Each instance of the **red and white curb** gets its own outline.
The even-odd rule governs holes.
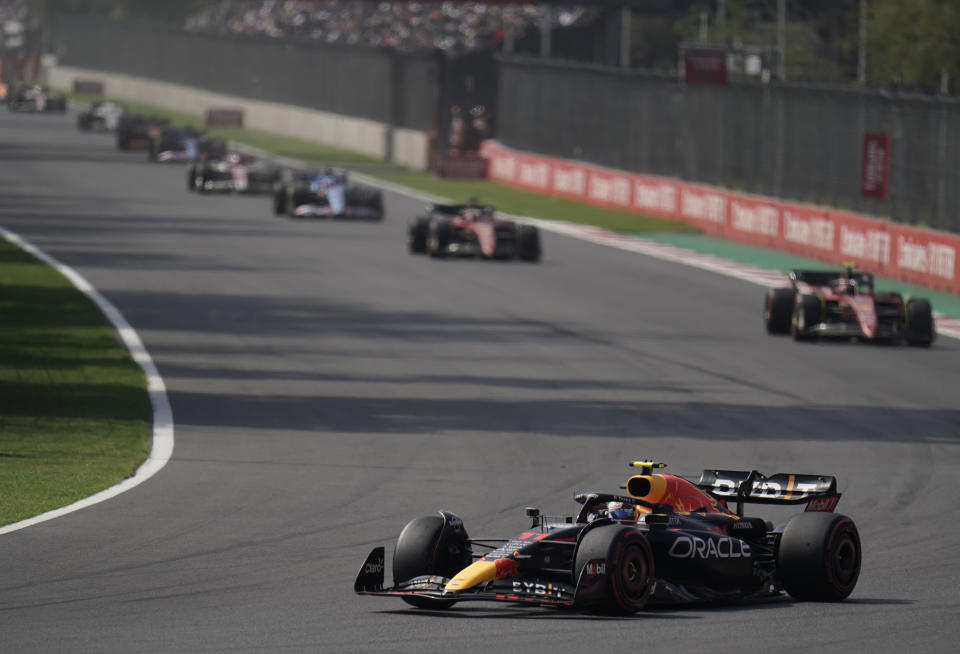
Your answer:
[[[153,410],[152,446],[150,454],[144,463],[140,465],[132,476],[111,487],[66,506],[14,523],[0,527],[0,535],[15,531],[65,515],[107,500],[134,488],[159,472],[171,458],[174,446],[174,426],[171,408],[164,383],[153,361],[138,335],[112,303],[101,295],[88,281],[75,271],[12,232],[0,227],[0,236],[53,267],[70,280],[75,287],[93,300],[112,325],[134,359],[143,370],[147,379],[147,390]]]
[[[535,225],[541,229],[597,244],[637,253],[663,260],[681,264],[735,278],[764,287],[778,287],[787,284],[786,275],[782,272],[734,262],[667,244],[663,244],[609,231],[593,226],[521,216],[509,216],[519,221]],[[938,335],[960,340],[960,320],[935,312],[936,330]]]

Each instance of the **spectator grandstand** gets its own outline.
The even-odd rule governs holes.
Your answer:
[[[224,34],[311,39],[333,44],[363,45],[394,48],[400,51],[414,52],[437,49],[453,54],[499,47],[505,38],[522,35],[541,26],[545,16],[543,6],[532,4],[488,4],[481,2],[382,2],[358,0],[225,0],[189,18],[184,25],[188,31]],[[554,27],[576,27],[593,21],[596,10],[570,6],[553,9],[550,19]]]

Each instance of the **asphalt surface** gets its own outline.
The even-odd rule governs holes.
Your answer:
[[[0,112],[0,223],[79,271],[116,305],[138,331],[168,385],[177,432],[173,459],[159,475],[116,499],[0,538],[0,650],[12,652],[334,652],[531,651],[952,651],[960,635],[960,535],[957,506],[960,471],[960,342],[942,338],[929,350],[834,343],[802,344],[765,335],[761,322],[762,289],[740,281],[546,233],[541,264],[427,260],[405,252],[405,221],[423,203],[390,194],[383,224],[277,219],[266,198],[200,197],[185,192],[185,168],[148,163],[144,154],[116,152],[110,136],[76,133],[71,117],[15,115]],[[528,525],[522,507],[534,504],[550,514],[570,513],[576,490],[615,490],[630,474],[624,463],[644,456],[669,462],[671,472],[696,475],[703,467],[837,475],[844,495],[838,509],[857,521],[865,551],[860,583],[849,600],[835,605],[778,601],[649,611],[624,619],[485,604],[463,604],[442,613],[421,612],[391,599],[354,596],[353,577],[372,545],[391,544],[407,520],[445,508],[460,514],[473,536],[509,536]],[[781,515],[757,506],[752,514],[778,519]]]

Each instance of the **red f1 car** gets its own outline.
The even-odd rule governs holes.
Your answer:
[[[750,599],[773,596],[785,591],[798,600],[838,601],[847,597],[857,584],[861,563],[861,546],[857,528],[850,518],[833,512],[840,498],[835,477],[797,474],[762,475],[758,472],[705,470],[696,483],[677,475],[653,473],[665,463],[633,462],[642,472],[627,479],[626,494],[580,493],[574,499],[582,505],[576,516],[548,517],[531,507],[525,510],[533,524],[509,539],[471,539],[460,517],[445,511],[413,520],[401,531],[392,557],[394,586],[384,587],[385,547],[375,547],[362,564],[354,585],[357,594],[398,597],[419,609],[445,609],[462,600],[484,600],[586,610],[599,613],[630,614],[650,605]],[[749,503],[807,506],[778,528],[762,518],[744,517],[743,505]]]
[[[470,202],[464,205],[430,205],[426,213],[410,221],[408,225],[408,244],[411,254],[427,253],[433,258],[456,257],[480,257],[488,259],[518,259],[537,262],[542,256],[538,229],[532,225],[519,225],[512,221],[496,219],[493,207]]]
[[[927,347],[931,345],[936,336],[931,306],[928,299],[904,297],[899,292],[874,290],[874,278],[872,274],[855,270],[855,266],[849,265],[840,271],[795,270],[789,273],[790,287],[768,289],[765,299],[764,320],[769,334],[791,334],[796,341],[814,340],[820,337],[852,338],[877,342],[895,342],[906,341],[909,345]]]

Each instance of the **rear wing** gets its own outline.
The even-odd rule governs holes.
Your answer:
[[[738,502],[737,513],[742,515],[742,505],[746,503],[767,504],[807,504],[806,511],[833,511],[839,501],[841,495],[837,490],[836,478],[832,476],[778,473],[768,477],[757,471],[704,470],[696,486],[718,500]]]

